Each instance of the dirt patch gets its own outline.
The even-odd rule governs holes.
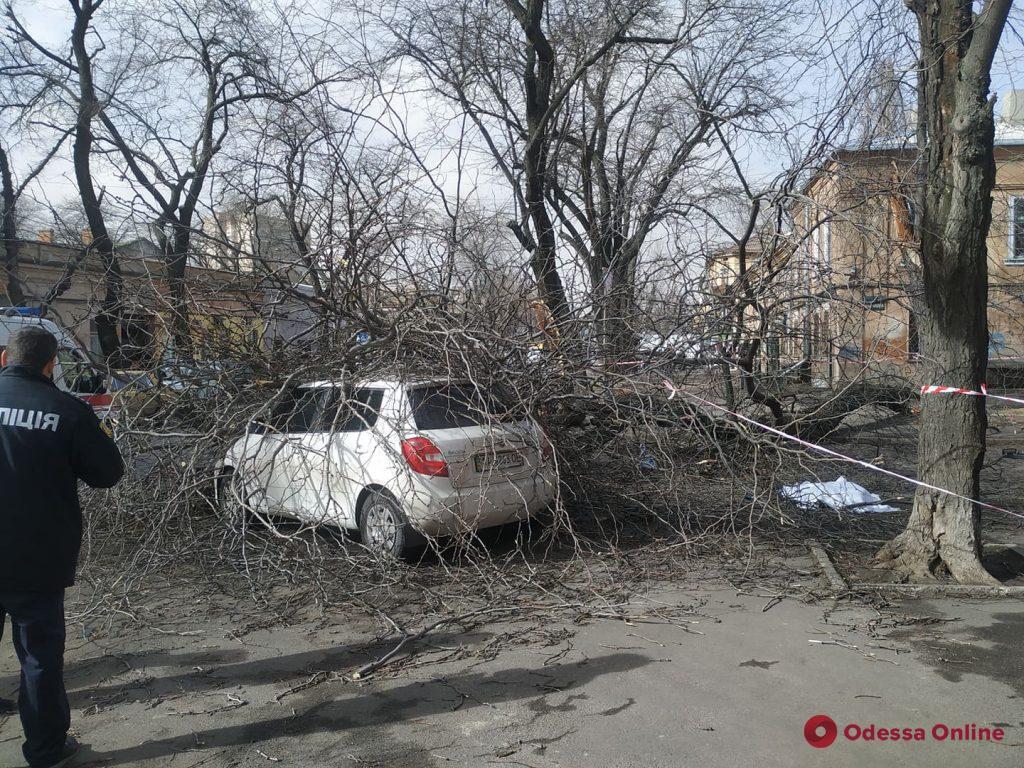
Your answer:
[[[792,512],[797,529],[822,543],[840,574],[850,583],[899,583],[899,578],[889,570],[876,568],[874,558],[881,546],[903,530],[913,498],[914,486],[893,477],[841,462],[816,462],[811,478],[804,464],[791,474],[794,480],[832,480],[841,474],[880,495],[885,502],[899,508],[898,512],[875,514],[826,510]],[[991,406],[987,460],[982,473],[982,500],[1008,510],[1014,515],[988,509],[982,510],[983,560],[990,572],[1006,586],[1024,586],[1024,519],[1015,515],[1024,513],[1019,500],[1024,497],[1024,408],[999,404]],[[912,478],[916,475],[917,443],[916,415],[884,418],[835,433],[828,443],[830,447],[852,457]],[[936,583],[954,583],[940,579]]]

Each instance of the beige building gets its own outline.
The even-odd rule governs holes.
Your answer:
[[[785,271],[775,278],[771,287],[782,314],[776,328],[783,362],[811,359],[813,376],[820,380],[848,379],[867,371],[911,376],[920,351],[914,309],[920,266],[912,229],[915,174],[913,147],[880,147],[837,151],[805,187],[802,202],[793,209],[794,250]],[[1018,138],[1004,129],[998,137],[995,152],[997,170],[991,225],[988,238],[990,357],[991,383],[1024,367],[1024,131]]]
[[[865,373],[913,377],[920,350],[914,309],[920,266],[912,226],[916,172],[914,147],[905,143],[836,151],[808,182],[798,203],[791,208],[793,228],[773,252],[755,240],[747,247],[747,278],[764,314],[748,309],[745,320],[749,336],[764,316],[770,318],[761,338],[761,363],[767,372],[809,361],[805,369],[818,382],[849,379]],[[990,383],[1024,375],[1024,121],[1000,124],[995,150],[997,172],[988,242],[990,355]],[[711,299],[734,294],[741,265],[734,246],[710,255],[706,275],[706,289]]]
[[[201,238],[197,238],[197,247],[190,260],[195,266],[226,270],[234,273],[269,275],[289,285],[301,284],[308,278],[297,245],[286,220],[268,211],[237,204],[222,210],[214,211],[212,217],[203,222]]]
[[[94,252],[52,242],[51,233],[41,231],[39,239],[16,241],[20,277],[28,306],[38,306],[48,293],[71,273],[66,287],[48,308],[47,317],[70,330],[88,350],[99,353],[95,317],[103,294],[105,273]],[[124,282],[120,335],[130,364],[147,365],[160,353],[168,337],[169,292],[164,267],[156,246],[143,238],[116,246]],[[186,278],[192,307],[193,333],[198,341],[234,342],[247,345],[259,345],[264,329],[261,314],[265,297],[252,278],[228,270],[188,266]],[[7,303],[6,283],[0,301]]]

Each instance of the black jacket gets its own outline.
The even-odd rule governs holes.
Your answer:
[[[0,591],[54,591],[73,585],[82,536],[82,520],[76,481],[81,480],[94,487],[112,487],[123,476],[124,464],[114,441],[103,430],[89,405],[58,389],[51,380],[20,366],[9,366],[0,373]]]

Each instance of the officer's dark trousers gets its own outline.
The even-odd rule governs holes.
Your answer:
[[[65,644],[64,591],[37,593],[16,593],[0,592],[0,638],[3,634],[4,614],[10,615],[14,646],[21,664],[20,689],[18,703],[25,739],[23,751],[26,760],[32,768],[51,765],[59,760],[70,724],[70,713],[63,677],[63,660]]]

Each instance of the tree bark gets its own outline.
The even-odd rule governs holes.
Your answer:
[[[989,0],[980,14],[974,15],[971,0],[928,0],[911,4],[918,20],[922,51],[919,73],[923,103],[919,105],[920,162],[924,164],[925,178],[920,197],[920,242],[925,310],[921,323],[924,383],[949,385],[979,391],[985,380],[988,351],[987,305],[988,285],[986,240],[991,222],[991,196],[995,181],[993,101],[989,99],[991,64],[1012,0]],[[925,579],[947,572],[960,583],[995,584],[981,563],[980,511],[977,505],[955,496],[918,488],[906,530],[881,550],[879,559],[912,578]],[[980,473],[984,458],[987,421],[984,397],[923,396],[919,442],[918,476],[921,481],[975,500],[980,495]]]
[[[191,241],[191,228],[175,222],[165,248],[165,265],[171,309],[170,328],[176,354],[188,358],[192,353],[193,341],[190,329],[188,298],[186,279],[186,270]]]
[[[602,281],[593,286],[594,300],[596,307],[599,348],[607,365],[617,363],[624,356],[635,356],[637,347],[636,333],[633,326],[636,311],[635,302],[634,258],[630,255],[620,252],[617,260],[604,267]]]
[[[25,297],[19,275],[19,261],[17,232],[16,203],[17,197],[8,157],[4,148],[0,145],[0,204],[2,211],[0,218],[0,238],[3,248],[2,268],[4,275],[4,284],[6,297],[11,306],[19,306],[24,303]]]
[[[527,125],[526,149],[523,156],[527,213],[536,234],[536,240],[531,256],[531,266],[542,298],[548,306],[557,328],[564,330],[569,318],[569,307],[557,267],[557,243],[553,224],[545,198],[549,144],[550,122],[547,113],[551,104],[551,93],[555,70],[555,54],[541,27],[544,10],[544,0],[528,0],[525,6],[514,0],[506,0],[527,38],[526,61],[523,76]]]
[[[73,149],[73,166],[82,204],[92,237],[91,243],[87,245],[85,259],[90,251],[98,256],[103,271],[104,293],[95,320],[97,332],[102,352],[109,365],[120,365],[120,342],[118,330],[123,281],[122,275],[91,175],[91,156],[94,139],[92,122],[102,108],[97,95],[92,76],[92,58],[87,48],[86,40],[92,16],[103,0],[83,0],[71,3],[76,15],[71,37],[79,90]]]

